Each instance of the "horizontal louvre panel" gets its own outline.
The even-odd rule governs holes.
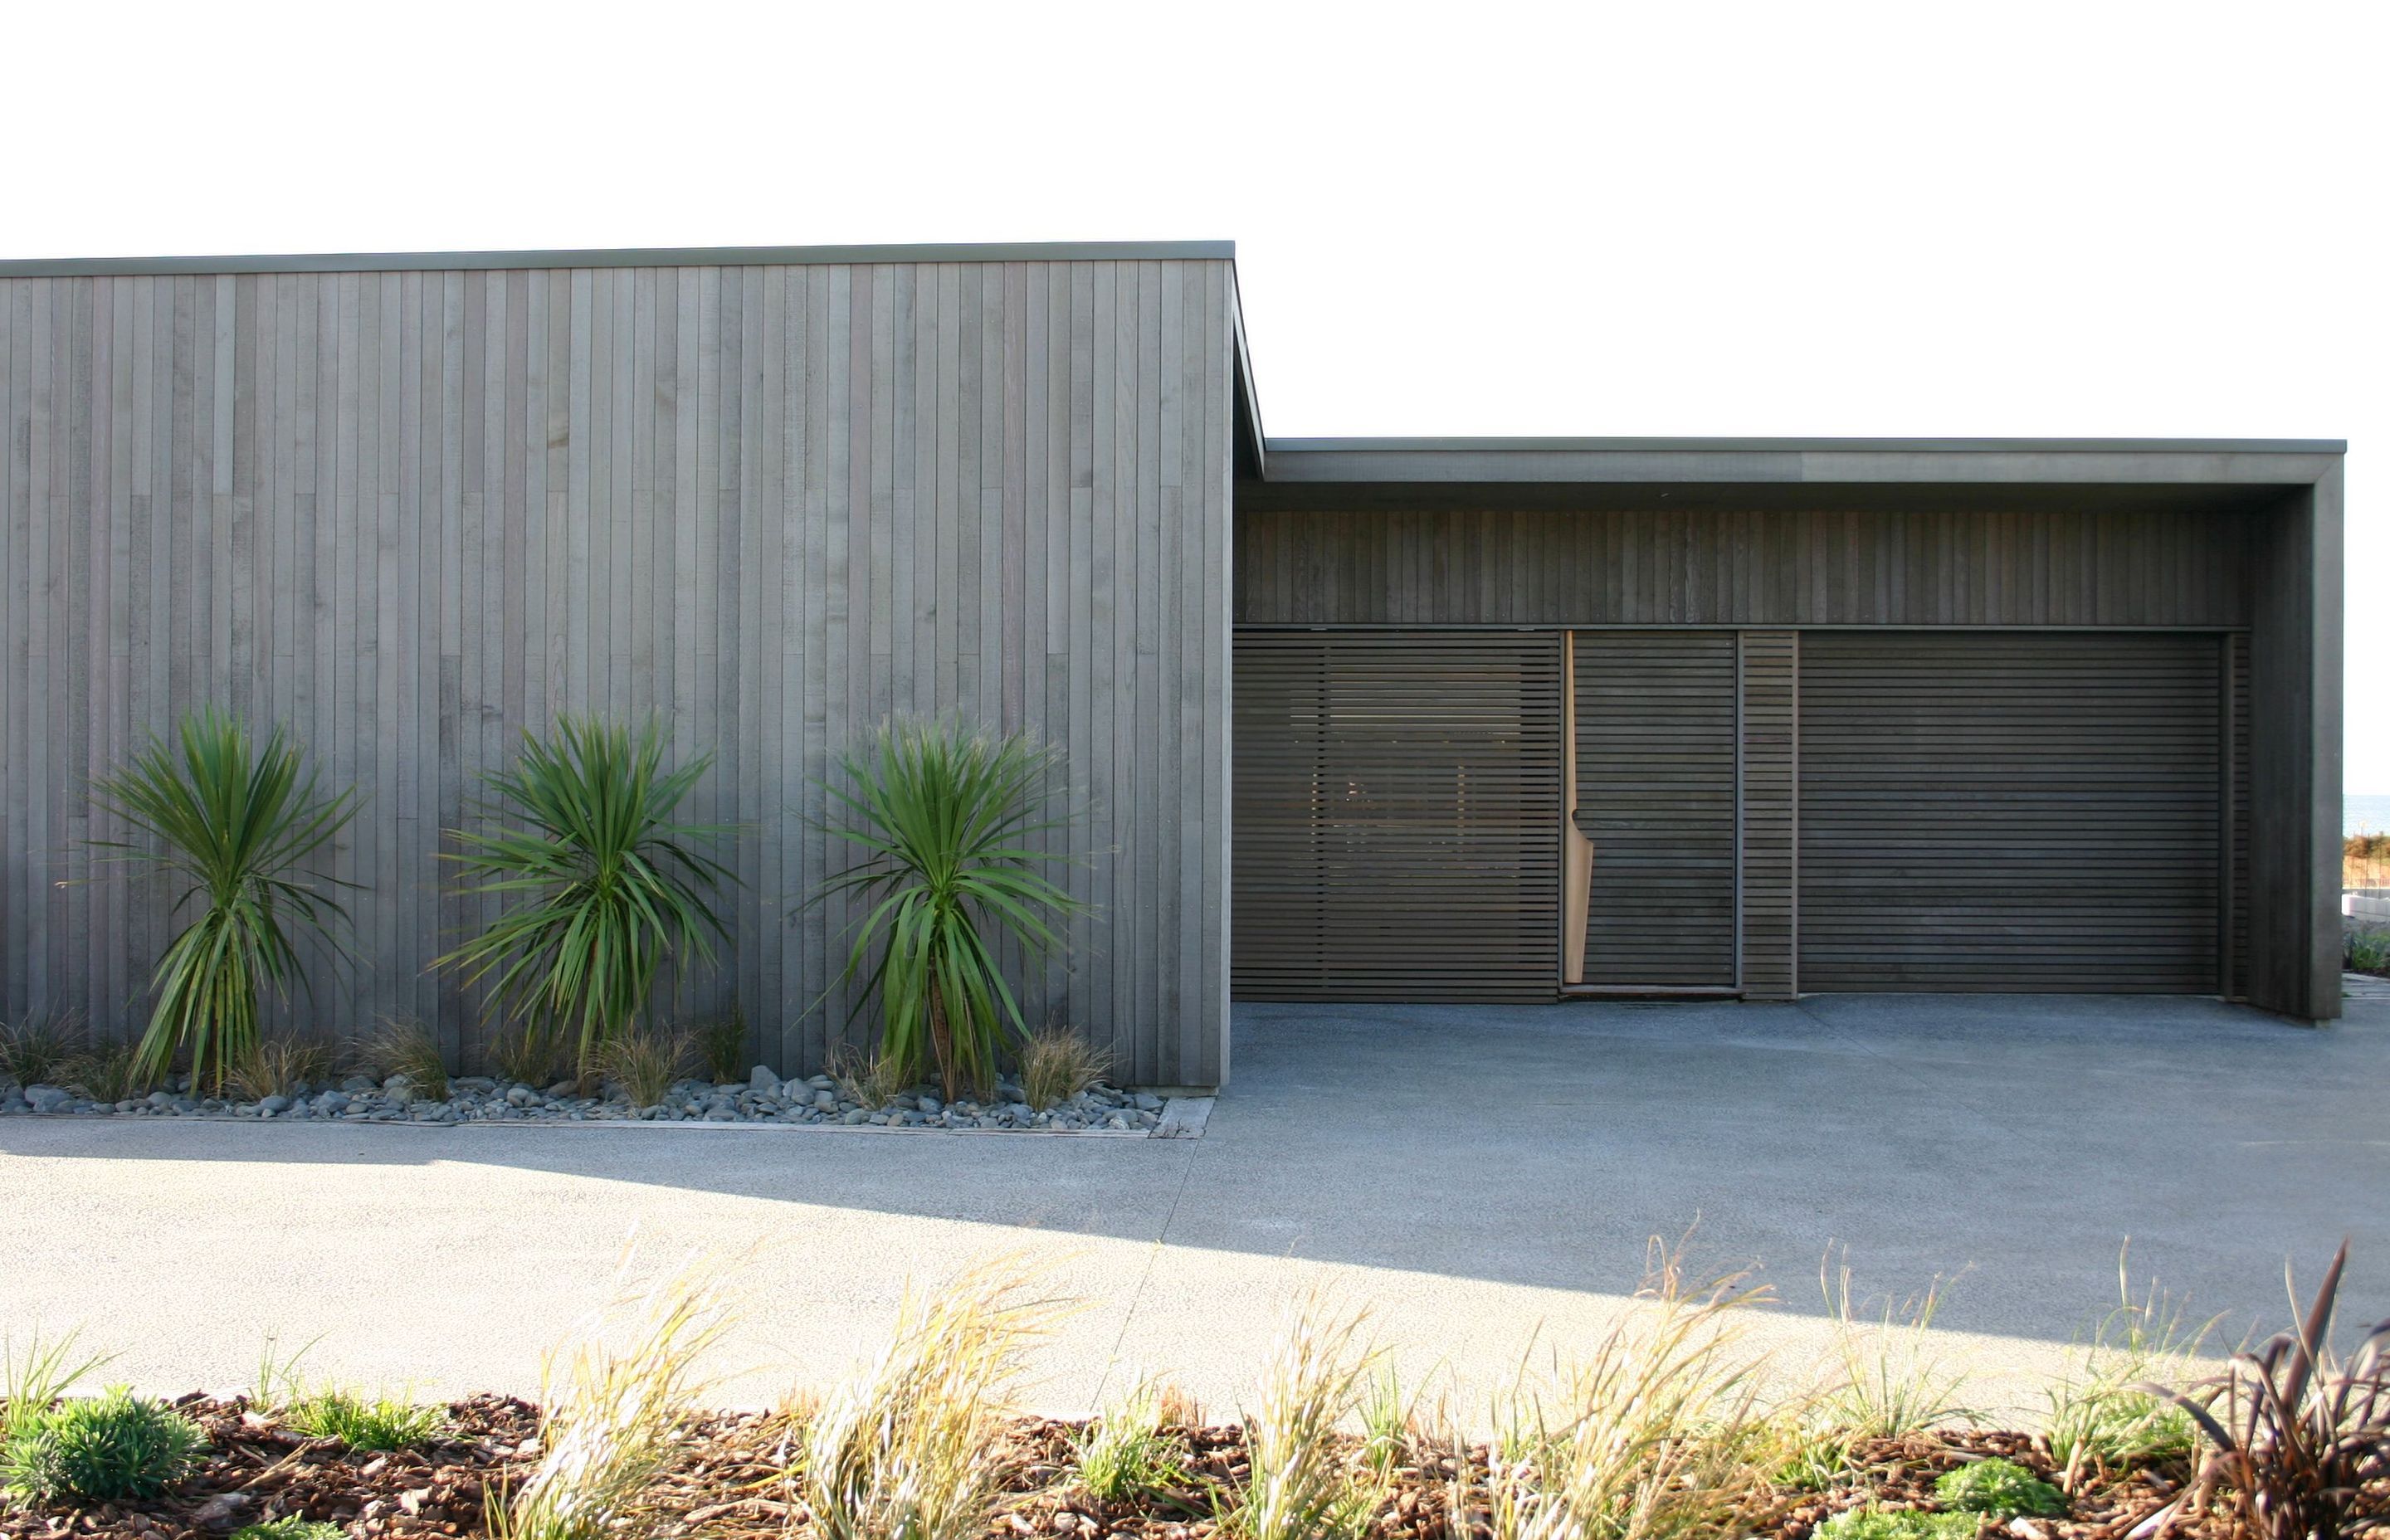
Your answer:
[[[1741,771],[1741,901],[1739,975],[1745,995],[1753,998],[1784,998],[1797,992],[1793,938],[1794,834],[1797,823],[1794,775],[1798,706],[1795,686],[1800,644],[1798,633],[1752,631],[1740,637]]]
[[[1800,641],[1799,983],[1804,990],[2206,991],[2217,986],[2221,757],[2217,640],[2182,635],[1813,633]]]
[[[1465,1001],[1550,998],[1557,980],[1560,776],[1558,639],[1550,635],[1240,634],[1235,641],[1232,993],[1245,999]]]
[[[1588,906],[1585,981],[1589,985],[1731,986],[1734,982],[1736,642],[1731,632],[1579,633],[1574,636],[1578,827],[1594,843]]]

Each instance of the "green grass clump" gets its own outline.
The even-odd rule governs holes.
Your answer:
[[[263,1522],[246,1526],[235,1532],[230,1540],[345,1540],[346,1532],[341,1525],[324,1521],[309,1521],[296,1515],[289,1515]]]
[[[99,1398],[67,1402],[36,1416],[0,1452],[0,1485],[19,1501],[45,1504],[68,1497],[96,1501],[155,1498],[184,1480],[199,1464],[207,1441],[196,1424],[160,1403],[135,1397],[121,1386]]]
[[[2017,1516],[2054,1517],[2065,1514],[2069,1505],[2060,1491],[2022,1466],[2006,1459],[1991,1457],[1942,1474],[1935,1482],[1935,1496],[1947,1509],[1990,1515],[2002,1520]]]
[[[335,1388],[307,1395],[286,1407],[283,1419],[291,1429],[312,1437],[335,1439],[350,1450],[389,1452],[409,1448],[425,1441],[442,1426],[443,1418],[438,1408],[381,1397],[368,1397]]]
[[[1915,1510],[1895,1510],[1867,1507],[1838,1513],[1817,1530],[1818,1540],[1974,1540],[1980,1524],[1976,1516],[1969,1513],[1930,1513]]]
[[[1158,1387],[1150,1382],[1140,1385],[1124,1402],[1108,1410],[1072,1440],[1077,1481],[1092,1497],[1108,1504],[1130,1500],[1152,1492],[1188,1485],[1191,1479],[1186,1468],[1187,1451],[1178,1438],[1165,1431],[1164,1400]]]

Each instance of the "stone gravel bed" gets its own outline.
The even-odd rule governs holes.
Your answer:
[[[931,1087],[919,1087],[877,1109],[861,1105],[828,1075],[782,1082],[766,1067],[757,1066],[745,1084],[678,1081],[657,1107],[636,1108],[621,1086],[608,1082],[595,1097],[580,1096],[569,1080],[542,1088],[492,1077],[454,1077],[443,1097],[420,1094],[404,1076],[351,1075],[331,1085],[298,1084],[291,1094],[251,1101],[193,1094],[185,1076],[140,1098],[96,1103],[71,1087],[45,1084],[0,1088],[0,1116],[42,1114],[145,1118],[197,1117],[242,1120],[440,1124],[636,1122],[829,1125],[863,1128],[1150,1135],[1163,1124],[1165,1101],[1157,1096],[1099,1084],[1043,1111],[1032,1110],[1017,1084],[1003,1080],[987,1098],[943,1103]]]

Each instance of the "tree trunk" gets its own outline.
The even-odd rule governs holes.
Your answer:
[[[928,990],[928,1006],[931,1039],[938,1065],[944,1100],[950,1104],[956,1097],[956,1077],[951,1033],[940,989],[933,980]]]

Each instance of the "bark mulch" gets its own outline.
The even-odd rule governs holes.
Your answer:
[[[452,1404],[442,1433],[413,1451],[365,1454],[290,1432],[242,1403],[193,1395],[175,1404],[203,1427],[212,1445],[204,1468],[173,1495],[152,1503],[0,1511],[0,1540],[69,1540],[69,1536],[118,1535],[154,1540],[217,1540],[243,1525],[290,1515],[336,1523],[359,1539],[483,1535],[486,1496],[526,1477],[539,1457],[537,1408],[518,1399],[482,1395]],[[992,1523],[990,1540],[1057,1535],[1085,1540],[1207,1540],[1222,1530],[1215,1494],[1240,1489],[1248,1473],[1240,1430],[1219,1426],[1183,1431],[1185,1485],[1123,1505],[1101,1504],[1068,1482],[1074,1423],[1024,1418],[1009,1428],[1001,1453],[1012,1500]],[[737,1540],[806,1532],[778,1475],[786,1463],[786,1423],[760,1415],[708,1417],[686,1429],[682,1450],[653,1495],[664,1535]],[[1853,1477],[1822,1493],[1789,1493],[1750,1524],[1753,1540],[1807,1540],[1832,1513],[1869,1503],[1931,1509],[1934,1477],[1975,1458],[2003,1456],[2050,1478],[2049,1458],[2026,1434],[1956,1431],[1859,1447]],[[2189,1469],[2159,1467],[2089,1482],[2063,1519],[2014,1521],[1998,1540],[2119,1540],[2178,1491]],[[1392,1469],[1369,1540],[1483,1540],[1483,1526],[1458,1534],[1447,1517],[1452,1457],[1425,1456]],[[2176,1524],[2180,1540],[2230,1540],[2220,1519]],[[2371,1492],[2369,1509],[2390,1512],[2390,1492]]]

